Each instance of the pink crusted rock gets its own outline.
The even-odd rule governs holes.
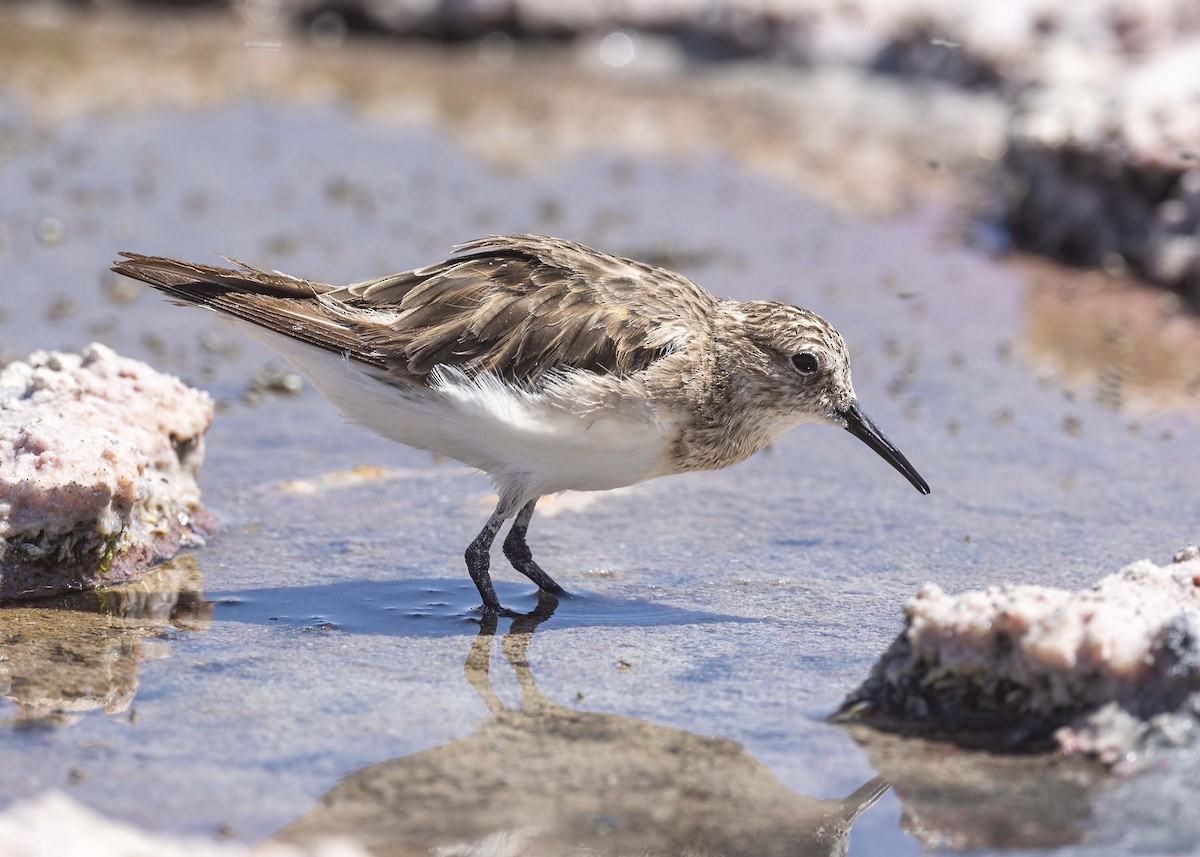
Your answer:
[[[25,857],[55,857],[66,854],[86,854],[92,857],[127,857],[131,855],[154,855],[158,857],[368,857],[368,852],[348,838],[338,839],[327,837],[304,847],[268,842],[252,845],[231,841],[212,841],[201,838],[184,838],[173,834],[144,830],[93,810],[62,792],[46,791],[22,799],[0,811],[0,842],[4,842],[4,854]]]
[[[904,731],[944,733],[956,738],[997,739],[1016,745],[1049,741],[1052,735],[1062,749],[1081,749],[1101,743],[1098,738],[1082,739],[1097,728],[1086,718],[1114,705],[1138,723],[1180,708],[1200,686],[1200,558],[1161,567],[1143,559],[1107,577],[1090,590],[1070,591],[1040,586],[997,586],[952,597],[928,583],[905,606],[907,628],[878,662],[867,681],[849,696],[838,716]]]
[[[93,344],[79,354],[36,352],[25,362],[11,363],[0,372],[0,599],[32,598],[131,579],[153,562],[173,555],[182,544],[198,539],[213,521],[201,505],[196,476],[203,459],[203,436],[213,417],[210,397],[140,362],[124,358],[103,345]]]

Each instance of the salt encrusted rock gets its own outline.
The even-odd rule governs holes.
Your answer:
[[[670,36],[703,55],[767,55],[804,62],[843,61],[917,77],[934,77],[967,86],[998,85],[1007,80],[1025,83],[1044,79],[1068,66],[1075,70],[1107,59],[1143,55],[1200,28],[1200,16],[1192,0],[1078,0],[1067,5],[1059,0],[1010,0],[1004,3],[963,3],[952,0],[857,0],[853,3],[830,3],[823,0],[627,0],[616,2],[544,0],[342,0],[284,0],[276,5],[287,19],[312,22],[315,36],[338,28],[325,13],[337,15],[343,29],[348,23],[383,32],[463,38],[500,31],[520,36],[587,36],[623,28]],[[1088,63],[1077,62],[1082,52]]]
[[[1030,746],[1055,740],[1061,749],[1086,751],[1113,761],[1145,735],[1145,722],[1160,731],[1172,728],[1158,717],[1190,707],[1189,697],[1200,690],[1200,560],[1187,560],[1163,568],[1143,559],[1102,580],[1093,589],[1073,592],[1041,586],[1000,586],[953,596],[928,583],[904,606],[908,626],[878,662],[866,682],[850,695],[837,716],[895,730],[948,736],[986,745]]]
[[[158,857],[367,857],[367,851],[347,840],[327,839],[306,848],[269,842],[253,846],[231,841],[219,842],[144,831],[125,823],[100,815],[62,792],[49,791],[15,804],[0,814],[0,851],[7,857],[56,857],[85,854],[91,857],[130,857],[134,855],[154,855]]]
[[[204,455],[203,436],[213,417],[210,397],[140,362],[124,358],[103,345],[93,344],[79,354],[36,352],[25,362],[13,362],[0,371],[0,599],[32,598],[131,579],[155,561],[173,555],[182,544],[197,540],[213,521],[201,505],[196,477]]]
[[[1192,38],[1141,62],[1097,79],[1053,81],[1024,95],[1013,122],[1002,170],[1001,215],[1019,246],[1076,264],[1121,269],[1126,267],[1151,280],[1177,290],[1195,306],[1200,306],[1200,99],[1200,39]]]

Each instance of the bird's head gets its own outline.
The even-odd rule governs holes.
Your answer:
[[[848,350],[840,333],[824,319],[808,310],[773,301],[751,301],[737,304],[734,314],[744,336],[756,346],[755,354],[748,355],[743,365],[743,377],[753,377],[753,394],[756,405],[788,415],[793,425],[809,422],[825,422],[845,429],[859,438],[900,472],[923,494],[929,494],[930,487],[860,406],[853,388]]]

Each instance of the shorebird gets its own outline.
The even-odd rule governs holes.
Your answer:
[[[497,506],[464,555],[486,612],[503,613],[489,574],[491,546],[504,522],[514,519],[502,549],[514,568],[546,592],[561,594],[564,590],[534,561],[526,535],[538,498],[566,490],[608,490],[675,473],[725,468],[744,460],[801,423],[821,422],[847,429],[890,463],[925,495],[930,487],[863,410],[854,393],[846,344],[833,326],[809,310],[773,301],[722,301],[678,273],[551,237],[513,234],[460,244],[448,261],[341,287],[270,272],[230,259],[231,269],[123,252],[113,271],[144,281],[176,301],[216,311],[287,359],[347,417],[390,439],[460,461],[489,475],[499,493]]]

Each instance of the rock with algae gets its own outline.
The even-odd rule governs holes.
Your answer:
[[[132,579],[154,562],[173,555],[181,545],[197,540],[214,522],[201,505],[196,477],[204,456],[203,436],[213,417],[210,397],[140,362],[120,356],[103,345],[93,344],[78,354],[35,352],[27,361],[10,363],[0,373],[0,600],[33,598]]]
[[[1070,591],[1041,586],[997,586],[953,596],[928,583],[905,606],[907,626],[858,689],[851,693],[836,717],[898,731],[949,737],[964,743],[1012,750],[1055,746],[1067,752],[1084,752],[1115,763],[1153,734],[1186,732],[1177,719],[1200,707],[1200,561],[1186,558],[1185,552],[1175,564],[1160,567],[1144,559],[1104,578],[1090,590]]]

